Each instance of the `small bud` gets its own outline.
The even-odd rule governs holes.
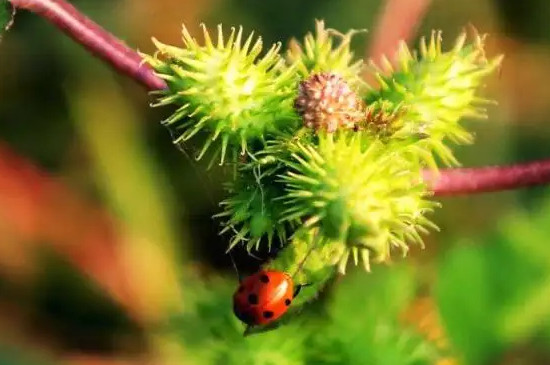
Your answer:
[[[356,127],[356,131],[366,130],[371,132],[380,137],[391,137],[402,125],[402,118],[406,112],[406,108],[399,105],[395,106],[390,102],[386,100],[378,101],[369,104],[365,109],[365,117]]]
[[[329,73],[319,73],[311,76],[299,84],[299,91],[294,106],[302,118],[305,126],[317,130],[325,130],[329,132],[334,132],[338,129],[353,129],[364,117],[364,103],[343,78],[335,74]]]

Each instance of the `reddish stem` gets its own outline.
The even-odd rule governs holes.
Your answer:
[[[156,76],[148,65],[144,64],[140,55],[80,12],[65,0],[9,0],[14,7],[31,11],[45,18],[97,57],[101,58],[121,73],[129,76],[151,90],[166,89],[166,83]]]
[[[506,166],[492,166],[476,168],[463,168],[443,169],[438,176],[430,172],[425,172],[424,176],[436,196],[462,195],[467,194],[499,191],[546,184],[550,183],[550,159],[546,159],[522,164],[518,164]]]
[[[162,79],[158,78],[148,66],[142,63],[142,58],[133,50],[125,45],[118,39],[85,16],[64,0],[9,0],[14,7],[29,10],[43,17],[59,28],[83,46],[93,54],[103,59],[120,72],[129,76],[151,90],[157,90],[166,88],[166,84]],[[425,176],[436,196],[467,194],[512,189],[550,183],[550,160],[544,160],[510,166],[473,168],[443,169],[438,177],[426,171]],[[376,56],[385,49],[390,49],[394,47],[393,41],[400,37],[408,37],[431,0],[412,0],[408,2],[400,2],[396,0],[390,0],[387,4],[380,25],[377,29],[378,33],[387,32],[393,28],[387,26],[390,16],[397,8],[401,14],[407,3],[406,19],[398,22],[403,25],[392,30],[391,35],[377,35],[370,51],[371,55]],[[389,44],[382,44],[382,40],[387,40]]]
[[[421,21],[432,0],[387,0],[385,5],[376,23],[370,46],[367,50],[366,57],[371,58],[377,63],[381,56],[385,55],[391,58],[398,48],[399,42],[409,40],[414,34],[418,25]]]

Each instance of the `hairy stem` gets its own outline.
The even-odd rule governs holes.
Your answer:
[[[90,52],[108,63],[116,70],[121,73],[129,76],[151,90],[163,89],[167,86],[164,81],[156,76],[148,65],[144,64],[139,54],[84,15],[69,3],[63,0],[9,0],[14,8],[25,9],[42,16],[80,44]]]
[[[458,168],[444,169],[440,171],[439,175],[426,171],[423,176],[430,186],[436,196],[462,195],[467,194],[499,191],[546,184],[550,183],[550,159],[546,159],[527,163],[504,166],[491,166],[475,168]]]
[[[157,90],[166,88],[165,82],[154,74],[152,70],[145,64],[138,53],[124,44],[118,39],[82,14],[65,0],[9,0],[14,7],[31,11],[41,16],[56,26],[93,54],[109,63],[115,70],[127,75],[151,90]],[[469,194],[512,189],[550,183],[550,159],[509,166],[472,168],[442,169],[438,175],[425,171],[425,178],[436,196]],[[415,24],[430,0],[416,0],[417,5],[414,17],[407,23],[407,29]],[[371,55],[376,55],[381,47],[376,44],[370,49]]]

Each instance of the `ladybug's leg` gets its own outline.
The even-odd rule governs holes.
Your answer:
[[[247,326],[243,334],[244,337],[251,335],[256,334],[262,333],[274,330],[280,327],[280,323],[276,322],[273,322],[266,325],[260,326],[255,326],[247,325]]]
[[[251,332],[253,328],[253,326],[247,325],[243,334],[244,337],[248,336]]]
[[[313,285],[310,283],[304,283],[306,284],[301,284],[297,285],[295,289],[293,294],[293,298],[294,298],[298,295],[302,288],[308,286]]]

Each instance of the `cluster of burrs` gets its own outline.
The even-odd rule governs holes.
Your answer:
[[[302,270],[307,282],[313,282],[336,266],[343,272],[349,260],[362,261],[368,270],[371,261],[386,261],[394,247],[406,253],[410,242],[422,243],[421,235],[437,227],[425,217],[436,205],[422,180],[421,170],[425,168],[437,169],[436,156],[445,164],[457,163],[448,143],[471,143],[472,137],[460,122],[464,117],[484,117],[486,100],[475,95],[483,79],[497,67],[502,58],[486,59],[484,52],[484,37],[474,33],[469,43],[466,32],[460,35],[451,49],[443,52],[440,32],[433,32],[430,38],[421,40],[418,52],[412,52],[402,43],[393,63],[382,57],[378,67],[372,61],[368,67],[377,81],[377,87],[370,87],[363,80],[365,68],[361,60],[355,59],[349,43],[355,32],[341,33],[327,28],[319,20],[314,33],[307,34],[302,44],[293,40],[285,53],[281,53],[282,44],[275,44],[261,57],[262,40],[253,36],[244,37],[242,29],[232,29],[227,38],[219,25],[216,39],[203,25],[203,45],[184,28],[183,34],[184,48],[178,48],[154,41],[159,51],[145,58],[169,87],[161,92],[155,105],[175,105],[177,110],[163,122],[173,132],[177,144],[191,140],[198,141],[202,146],[197,152],[198,160],[208,155],[211,161],[232,166],[237,173],[228,178],[228,196],[222,203],[223,232],[231,235],[229,248],[242,243],[251,251],[265,244],[270,249],[275,239],[283,246],[291,240],[268,265],[290,272],[305,255],[310,255]]]

